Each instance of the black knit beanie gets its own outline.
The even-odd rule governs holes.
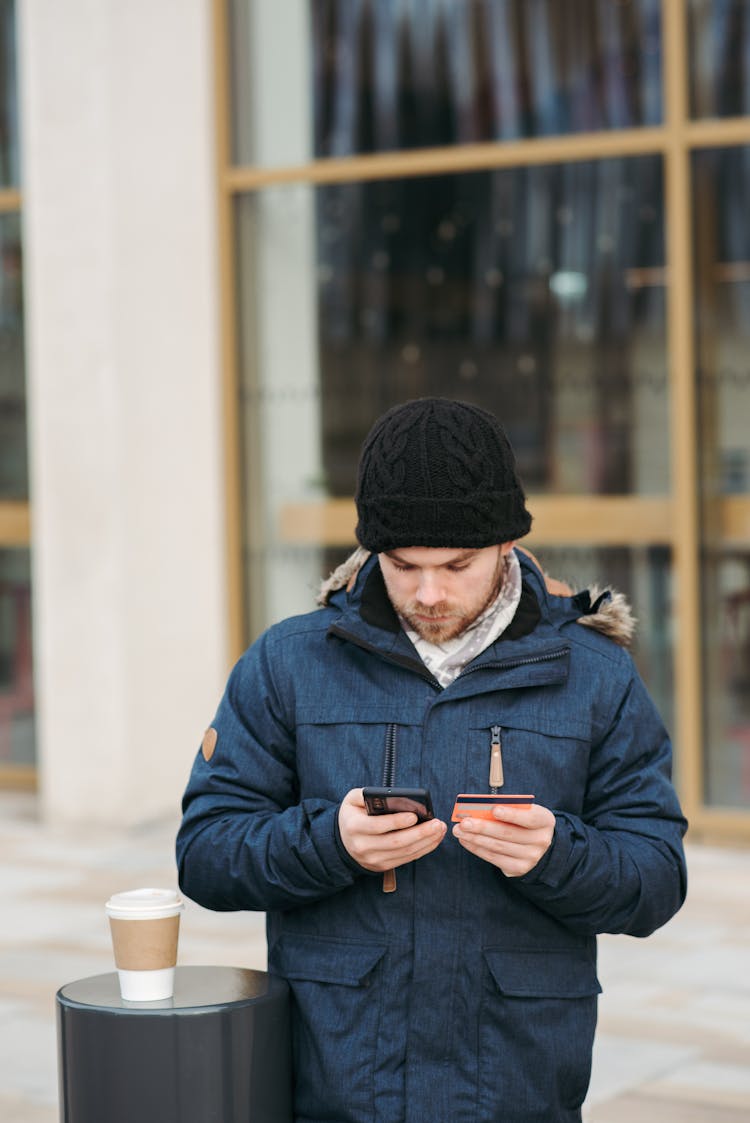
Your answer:
[[[525,506],[525,495],[517,475],[513,452],[504,430],[492,414],[468,403],[440,398],[422,398],[391,408],[376,421],[364,442],[360,458],[356,496],[358,519],[356,537],[362,546],[374,553],[405,547],[479,548],[515,540],[529,532],[532,520]]]

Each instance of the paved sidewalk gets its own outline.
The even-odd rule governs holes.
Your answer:
[[[600,976],[604,986],[592,1084],[585,1111],[588,1123],[740,1123],[750,1119],[750,850],[712,848],[689,846],[690,890],[687,905],[669,925],[646,941],[604,936],[600,943]],[[141,885],[175,885],[172,851],[176,823],[161,823],[136,831],[52,830],[36,822],[34,797],[0,792],[0,892],[3,920],[0,930],[0,1119],[5,1123],[58,1123],[54,994],[65,982],[113,970],[103,903],[112,892]],[[265,968],[263,917],[245,914],[212,914],[188,902],[181,929],[180,963]]]

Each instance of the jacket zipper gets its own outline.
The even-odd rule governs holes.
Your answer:
[[[387,788],[393,787],[395,782],[397,735],[397,727],[395,723],[388,723],[386,730],[386,737],[383,773],[383,786]],[[384,872],[382,886],[382,892],[387,893],[393,892],[397,889],[395,868]]]
[[[502,757],[501,728],[499,725],[492,725],[491,730],[490,761],[489,776],[489,786],[491,794],[497,794],[499,788],[503,786],[504,780]]]
[[[521,666],[537,664],[554,661],[565,655],[569,649],[566,647],[540,655],[523,657],[515,660],[504,661],[500,661],[492,663],[484,663],[478,666],[465,668],[459,677],[490,668],[505,670],[514,669]]]
[[[382,783],[384,787],[393,787],[395,782],[396,749],[397,727],[395,723],[389,723],[386,729],[386,738],[385,753]]]

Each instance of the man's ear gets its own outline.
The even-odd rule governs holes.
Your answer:
[[[528,549],[516,546],[516,549],[525,554],[537,567],[543,574],[547,591],[550,595],[557,596],[571,596],[574,590],[566,583],[551,577],[546,573],[537,559]]]

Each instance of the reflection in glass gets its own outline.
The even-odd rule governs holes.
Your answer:
[[[691,115],[698,118],[741,116],[750,114],[750,69],[747,64],[750,50],[750,6],[746,0],[688,0],[689,64]]]
[[[750,365],[747,358],[750,339],[750,240],[745,203],[750,189],[750,147],[695,152],[693,158],[696,271],[697,374],[702,545],[701,559],[707,801],[717,805],[750,807],[750,610]]]
[[[228,0],[232,57],[233,161],[239,164],[291,163],[314,156],[321,157],[654,125],[661,122],[661,0],[389,0],[311,0],[279,5],[278,0]]]
[[[280,515],[287,504],[319,499],[327,495],[323,474],[321,408],[317,335],[314,198],[310,187],[292,186],[238,198],[236,206],[241,444],[242,448],[242,491],[246,520],[244,525],[246,594],[249,612],[248,635],[252,638],[270,621],[310,608],[321,569],[320,549],[312,548],[307,552],[288,547],[280,528]]]
[[[0,499],[25,499],[28,495],[28,484],[26,434],[26,410],[20,224],[19,216],[15,214],[0,215]]]
[[[318,314],[325,473],[329,495],[351,495],[357,450],[373,418],[385,408],[408,397],[433,394],[464,398],[498,413],[509,432],[527,489],[544,492],[662,493],[668,490],[667,404],[664,325],[662,177],[659,158],[645,157],[319,188],[316,207]]]
[[[15,20],[15,0],[0,0],[0,189],[18,187],[19,181],[18,113]]]
[[[29,552],[25,550],[0,550],[0,776],[4,766],[33,765],[35,756],[34,710]]]
[[[295,0],[291,3],[274,0],[224,0],[227,11],[231,114],[230,121],[232,162],[241,165],[281,165],[307,162],[312,156],[311,100],[312,80],[311,70],[316,64],[310,49],[311,36],[309,0]]]
[[[312,0],[313,27],[315,154],[324,156],[621,128],[660,122],[660,0],[637,0],[616,4],[606,0],[477,0],[455,3],[439,0],[405,3],[391,0]]]

